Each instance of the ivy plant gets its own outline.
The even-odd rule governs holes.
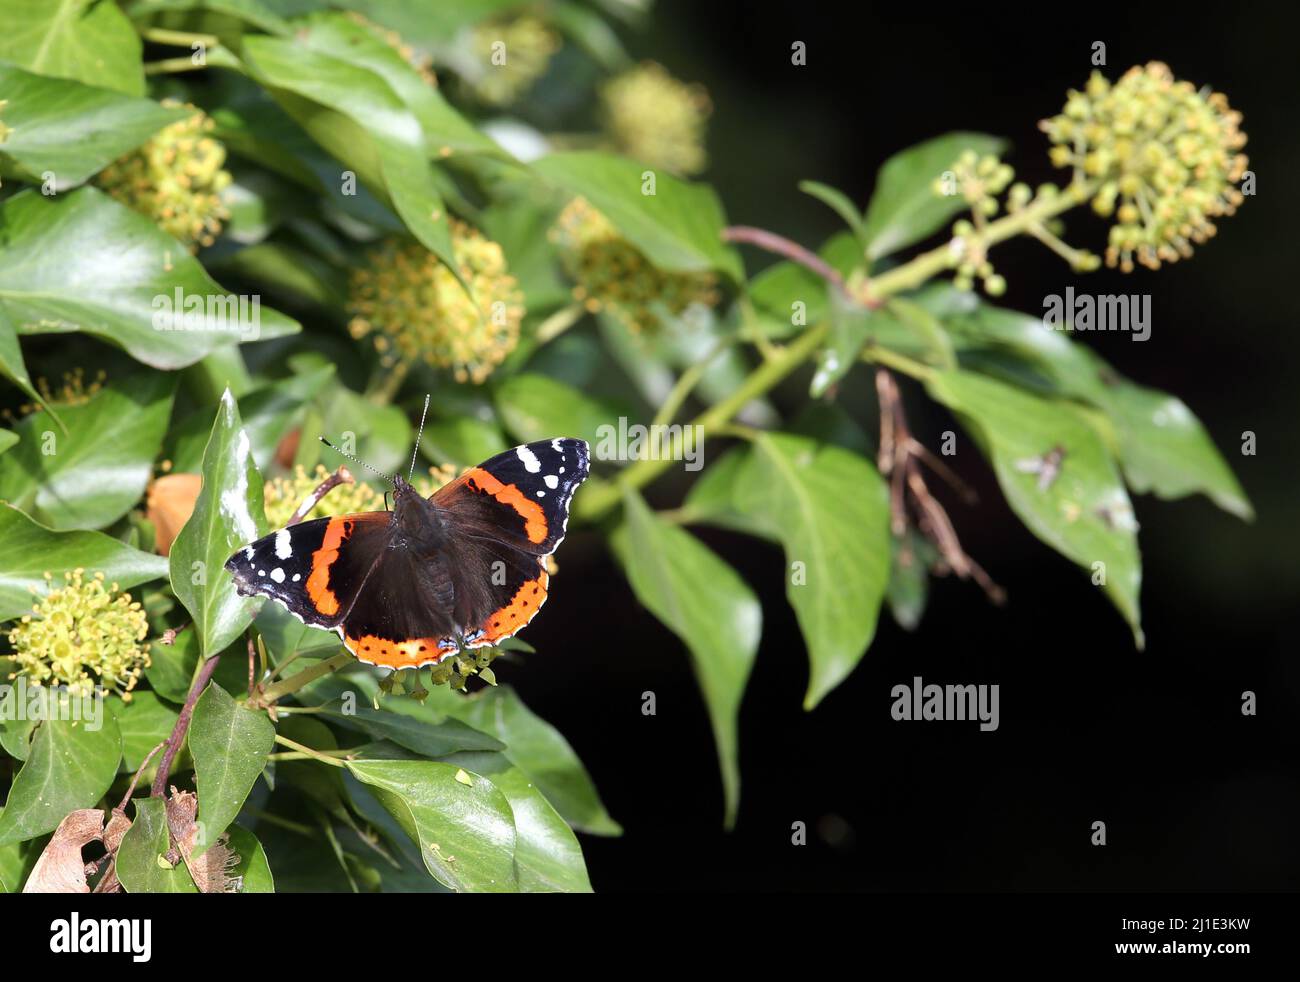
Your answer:
[[[1184,261],[1242,201],[1245,136],[1229,103],[1152,62],[1110,80],[1096,73],[1040,126],[1061,182],[1033,188],[1016,181],[1006,140],[976,131],[942,134],[888,158],[866,203],[814,180],[791,190],[791,207],[830,208],[844,229],[820,244],[728,221],[724,194],[703,181],[709,94],[625,53],[613,7],[566,0],[423,3],[260,0],[0,0],[0,360],[5,416],[0,438],[0,890],[202,892],[305,890],[589,891],[580,836],[620,834],[574,748],[512,688],[510,662],[534,656],[526,635],[484,655],[391,674],[358,663],[335,636],[237,593],[224,561],[250,541],[305,518],[385,509],[386,475],[407,467],[424,393],[434,393],[415,474],[424,494],[514,444],[563,436],[590,442],[594,473],[576,496],[569,532],[605,541],[637,602],[664,625],[663,658],[690,658],[714,737],[728,823],[742,800],[737,718],[755,660],[770,657],[758,594],[697,532],[713,525],[765,542],[805,641],[809,711],[867,658],[882,615],[915,628],[933,576],[956,575],[1001,601],[995,561],[970,555],[933,485],[952,478],[949,447],[926,447],[909,429],[904,404],[929,400],[953,414],[1025,527],[1080,571],[1079,590],[1101,589],[1142,646],[1140,553],[1130,494],[1202,495],[1247,521],[1252,506],[1195,414],[1177,398],[1120,376],[1071,328],[1097,313],[1076,305],[1055,321],[1004,307],[994,247],[1022,235],[1042,242],[1078,273]],[[1064,217],[1085,206],[1111,223],[1098,252],[1065,242]],[[557,97],[589,105],[590,132],[557,132],[546,109]],[[562,564],[555,581],[583,601],[581,564]],[[341,468],[318,434],[374,469]],[[868,419],[843,394],[863,390],[880,406]],[[674,470],[691,478],[676,501],[660,479]],[[103,844],[88,868],[80,849]]]

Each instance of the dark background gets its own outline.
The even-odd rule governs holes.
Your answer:
[[[927,5],[906,17],[893,8],[801,4],[779,7],[663,0],[646,32],[626,35],[632,50],[708,87],[713,99],[708,179],[720,189],[731,221],[765,227],[814,246],[839,228],[834,215],[794,187],[801,178],[821,179],[866,202],[879,164],[898,149],[952,129],[979,129],[1011,138],[1009,160],[1029,183],[1057,179],[1036,124],[1089,76],[1092,41],[1107,43],[1107,76],[1152,59],[1168,61],[1177,76],[1220,89],[1243,114],[1259,191],[1192,260],[1154,273],[1074,275],[1043,247],[1025,239],[998,247],[992,259],[1010,284],[1004,304],[1037,313],[1046,293],[1151,292],[1154,330],[1145,344],[1116,333],[1086,340],[1133,380],[1179,394],[1202,419],[1250,495],[1259,517],[1247,525],[1200,498],[1172,502],[1135,498],[1144,562],[1143,612],[1148,648],[1137,652],[1122,620],[1081,571],[1034,539],[1010,513],[978,454],[959,451],[955,466],[982,495],[976,508],[947,500],[966,547],[1011,594],[1007,607],[993,608],[973,584],[939,580],[919,631],[908,635],[883,614],[877,638],[855,673],[811,714],[801,708],[807,665],[795,618],[785,600],[779,551],[718,530],[698,530],[761,594],[765,635],[741,714],[742,801],[735,831],[725,834],[714,746],[683,645],[638,605],[593,533],[576,533],[562,550],[558,588],[528,637],[542,652],[510,670],[512,684],[575,744],[625,835],[619,839],[583,838],[595,888],[606,891],[690,889],[1045,890],[1292,890],[1300,885],[1300,788],[1296,758],[1300,684],[1290,623],[1298,588],[1295,443],[1297,174],[1300,170],[1294,25],[1235,8],[1102,12],[1090,4],[1061,27],[1035,13],[946,14]],[[983,734],[972,724],[906,724],[890,719],[891,687],[920,674],[928,681],[1001,684],[1001,729]],[[931,446],[953,421],[904,380],[911,423]],[[1072,212],[1067,240],[1102,251],[1104,224]],[[651,489],[651,501],[672,507],[687,483],[680,473]],[[865,370],[846,381],[846,398],[871,397]],[[797,408],[808,380],[800,376],[776,398]],[[790,65],[791,41],[807,42],[808,66]],[[1242,431],[1257,433],[1258,456],[1240,456]],[[1106,821],[1108,845],[1090,846],[1091,822]],[[1244,689],[1258,694],[1258,717],[1240,714]],[[808,846],[791,845],[792,822],[808,823]],[[644,690],[657,693],[658,715],[640,714]],[[751,271],[770,260],[749,254]]]

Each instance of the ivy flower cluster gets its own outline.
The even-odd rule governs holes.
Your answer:
[[[711,101],[703,85],[685,83],[673,77],[659,63],[647,62],[612,79],[603,86],[600,95],[605,128],[619,151],[635,159],[678,175],[689,176],[703,171],[707,164],[705,133],[708,118],[712,110]]]
[[[665,272],[654,266],[606,217],[582,197],[574,199],[563,209],[550,233],[551,240],[559,246],[562,264],[574,283],[573,296],[592,313],[607,311],[635,333],[653,333],[661,324],[661,308],[674,316],[680,314],[693,304],[715,305],[719,300],[716,277],[710,272]]]
[[[64,685],[71,694],[87,696],[99,692],[116,692],[127,702],[143,671],[150,666],[147,619],[140,603],[133,601],[129,593],[119,593],[117,583],[106,585],[102,571],[86,579],[84,569],[78,568],[64,574],[62,586],[53,587],[53,574],[44,573],[49,590],[7,635],[20,673],[36,684]]]
[[[223,169],[227,151],[222,143],[209,135],[216,125],[212,119],[192,105],[186,105],[194,114],[163,129],[144,145],[105,168],[97,177],[97,183],[109,194],[133,209],[149,217],[161,228],[182,242],[191,252],[212,245],[229,217],[229,211],[222,199],[222,193],[231,181],[231,174]],[[175,100],[163,100],[165,106],[180,106]]]
[[[1215,218],[1232,215],[1243,197],[1235,186],[1245,174],[1248,158],[1240,152],[1248,137],[1240,130],[1241,114],[1231,109],[1224,95],[1197,88],[1189,82],[1176,80],[1166,64],[1155,62],[1132,68],[1115,84],[1094,72],[1083,91],[1070,91],[1062,113],[1039,124],[1053,145],[1050,156],[1054,165],[1074,168],[1076,180],[1093,183],[1092,207],[1100,215],[1113,218],[1105,262],[1130,272],[1137,263],[1152,269],[1191,255],[1194,244],[1202,244],[1216,233]]]
[[[350,331],[354,338],[370,337],[387,365],[423,360],[432,366],[450,370],[458,382],[483,383],[517,345],[525,300],[515,278],[509,274],[502,247],[460,221],[451,220],[452,250],[468,294],[449,267],[417,242],[394,239],[385,240],[370,251],[365,265],[353,272],[350,285]]]
[[[514,103],[530,89],[546,72],[553,56],[560,49],[560,37],[543,21],[530,13],[510,18],[489,20],[473,28],[470,35],[470,47],[483,69],[471,82],[471,88],[477,98],[493,106],[505,106]]]

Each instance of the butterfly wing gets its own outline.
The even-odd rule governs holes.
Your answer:
[[[533,618],[546,599],[549,577],[541,560],[555,551],[566,533],[572,497],[589,472],[589,449],[585,441],[565,437],[525,444],[497,455],[440,489],[429,500],[439,508],[451,531],[453,584],[457,601],[455,612],[466,644],[472,648],[494,644],[518,632]]]
[[[359,596],[391,539],[390,512],[371,512],[307,521],[281,529],[240,549],[226,561],[225,568],[232,573],[238,592],[244,595],[267,595],[310,626],[337,629]]]
[[[505,542],[523,552],[540,557],[553,553],[565,536],[572,496],[589,474],[589,449],[585,440],[558,438],[522,445],[496,455],[435,492],[430,501],[450,516],[455,527],[466,535],[485,537]]]

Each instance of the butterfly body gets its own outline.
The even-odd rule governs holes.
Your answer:
[[[225,563],[242,595],[267,595],[308,625],[337,631],[350,651],[364,662],[396,668],[433,664],[461,648],[494,645],[525,627],[546,600],[549,577],[543,562],[563,540],[572,496],[589,472],[589,451],[584,441],[560,438],[520,446],[489,459],[425,499],[402,477],[396,477],[392,511],[363,513],[307,521],[280,530],[239,550]]]

